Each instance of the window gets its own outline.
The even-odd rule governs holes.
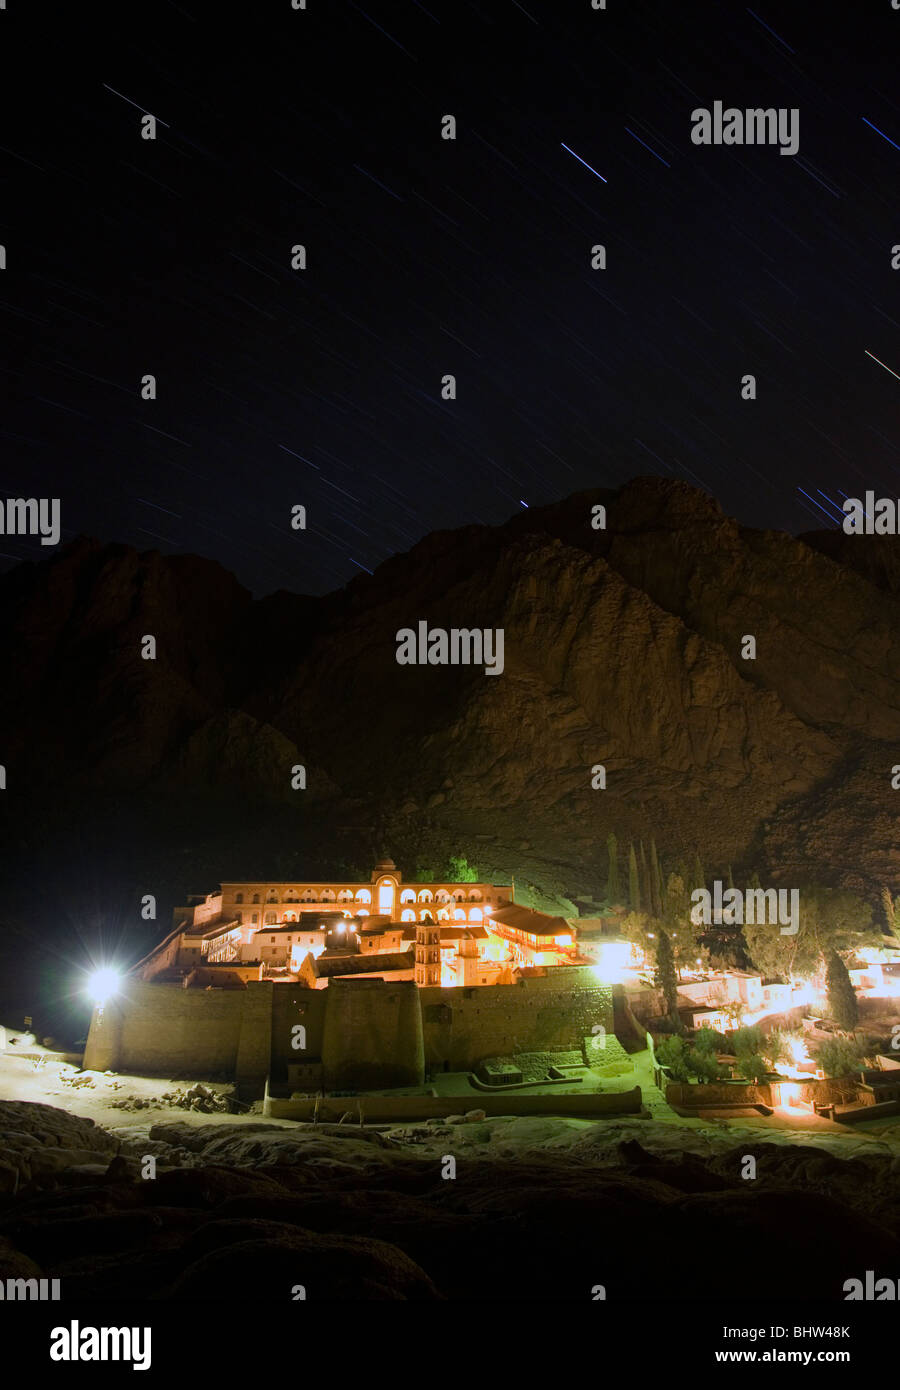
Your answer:
[[[258,922],[258,913],[251,913],[251,922],[254,924]]]
[[[260,896],[257,892],[253,895],[252,902],[257,905],[260,901]]]
[[[274,936],[270,937],[270,943],[275,944],[276,939]]]
[[[235,903],[243,903],[244,899],[243,893],[237,893],[235,896]]]

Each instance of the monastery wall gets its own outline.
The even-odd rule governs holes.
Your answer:
[[[426,1074],[421,1011],[417,985],[411,981],[388,982],[376,979],[337,979],[331,981],[326,992],[327,1002],[322,1048],[324,1082],[326,1089],[373,1089],[421,1085]]]
[[[208,1075],[218,1073],[235,1074],[244,1002],[249,990],[185,990],[178,985],[156,984],[131,978],[127,983],[127,993],[107,1002],[100,1017],[94,1009],[83,1064],[86,1069],[102,1071],[107,1069],[164,1076],[176,1071]]]
[[[467,1070],[488,1057],[523,1052],[579,1049],[596,1024],[614,1032],[612,986],[599,983],[591,972],[558,968],[573,977],[567,988],[559,988],[557,971],[549,976],[537,976],[519,984],[448,989],[427,986],[420,989],[426,1064],[429,1070]]]
[[[422,1084],[426,1070],[469,1070],[488,1057],[520,1052],[578,1049],[597,1024],[613,1032],[612,986],[599,984],[589,971],[561,969],[516,985],[420,989],[411,982],[337,978],[324,990],[308,990],[294,983],[251,981],[246,989],[202,990],[129,979],[126,994],[107,1003],[102,1015],[94,1012],[83,1064],[85,1068],[166,1076],[179,1072],[203,1077],[220,1073],[234,1078],[242,1096],[262,1095],[267,1076],[276,1083],[287,1079],[287,1065],[321,1060],[326,1089],[375,1089]]]
[[[274,987],[271,1038],[271,1072],[273,1081],[280,1082],[287,1079],[288,1064],[301,1064],[321,1059],[329,990],[312,990],[294,983],[286,983]],[[298,1025],[304,1029],[303,1035],[294,1031]]]

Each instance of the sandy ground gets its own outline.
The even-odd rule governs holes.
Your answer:
[[[203,1077],[165,1076],[155,1077],[83,1072],[77,1065],[56,1060],[56,1055],[29,1039],[28,1035],[7,1030],[7,1047],[0,1054],[0,1099],[49,1104],[93,1121],[108,1130],[169,1121],[198,1125],[233,1124],[241,1117],[225,1112],[203,1113],[183,1109],[160,1100],[162,1093],[187,1089],[198,1081],[217,1093],[230,1093],[234,1088],[229,1084],[210,1082]],[[133,1110],[116,1108],[113,1103],[132,1096],[149,1101],[150,1107]],[[292,1122],[266,1118],[266,1123],[291,1128]],[[248,1113],[257,1122],[263,1119],[260,1105]]]

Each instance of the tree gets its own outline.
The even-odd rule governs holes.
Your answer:
[[[669,923],[674,925],[689,922],[689,903],[683,878],[675,872],[669,874],[666,885],[664,901],[664,919]]]
[[[715,1052],[698,1048],[695,1046],[688,1059],[688,1064],[699,1082],[710,1082],[722,1078],[726,1073],[726,1069],[719,1064]]]
[[[615,834],[611,831],[606,840],[609,862],[607,889],[607,898],[610,904],[614,905],[620,902],[620,889],[617,858],[618,843]]]
[[[872,908],[865,900],[850,892],[811,885],[800,890],[801,925],[806,918],[822,952],[826,956],[829,949],[847,950],[866,945],[880,945],[881,932],[874,928]]]
[[[694,1039],[694,1050],[714,1053],[727,1050],[729,1046],[727,1038],[705,1024],[696,1032]]]
[[[690,892],[700,889],[706,889],[706,882],[703,867],[698,853],[694,853],[691,871]]]
[[[731,1041],[732,1049],[739,1059],[743,1056],[760,1055],[765,1048],[765,1040],[761,1029],[757,1025],[738,1028],[732,1035]]]
[[[655,987],[663,993],[667,1010],[674,1019],[678,1018],[677,1009],[677,980],[673,953],[670,939],[665,929],[658,932],[654,980]]]
[[[860,1070],[862,1061],[859,1046],[854,1040],[836,1037],[822,1042],[814,1049],[815,1059],[819,1067],[831,1078],[839,1078],[849,1076]]]
[[[639,913],[642,909],[639,885],[637,863],[633,844],[629,844],[628,858],[629,904],[632,911]]]
[[[666,1067],[676,1081],[689,1082],[691,1073],[689,1065],[688,1050],[684,1040],[680,1035],[665,1039],[656,1046],[655,1051],[657,1062],[662,1066]]]
[[[648,864],[643,842],[641,839],[640,843],[639,876],[642,909],[653,917],[659,915],[654,911]]]
[[[679,876],[670,874],[666,894],[666,911],[664,917],[670,931],[676,967],[680,971],[685,969],[698,970],[708,958],[708,952],[703,940],[707,930],[704,925],[692,923],[683,883]]]
[[[470,866],[465,856],[459,855],[450,855],[448,860],[450,871],[448,875],[448,881],[455,882],[478,882],[478,871],[474,866]]]
[[[743,1018],[746,1008],[744,1001],[739,996],[738,998],[725,1001],[721,1006],[722,1011],[730,1021],[739,1026],[731,1034],[732,1041],[740,1030],[741,1019]]]
[[[651,909],[654,916],[660,919],[664,916],[664,895],[660,868],[655,838],[651,838],[650,847],[650,883]]]
[[[743,936],[750,959],[764,975],[810,978],[816,973],[831,950],[846,950],[869,944],[877,944],[878,936],[873,929],[871,907],[861,899],[848,892],[811,885],[800,889],[799,929],[793,934],[782,934],[780,926],[767,922],[744,925]]]
[[[849,1032],[857,1026],[859,1014],[857,997],[845,965],[836,951],[832,949],[827,958],[826,985],[827,1000],[832,1019],[842,1029]]]
[[[649,967],[649,962],[655,958],[655,940],[651,938],[648,928],[648,921],[643,914],[635,912],[628,912],[621,918],[620,929],[625,940],[637,946],[643,954],[645,965]]]
[[[773,1029],[764,1040],[762,1054],[770,1065],[772,1070],[777,1070],[778,1062],[791,1062],[794,1054],[790,1044],[791,1034],[780,1029]]]
[[[741,1077],[757,1084],[764,1082],[768,1073],[768,1067],[762,1056],[752,1053],[744,1053],[737,1056],[737,1069]]]

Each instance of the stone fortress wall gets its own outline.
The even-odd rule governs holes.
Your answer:
[[[426,1072],[470,1070],[489,1057],[518,1052],[579,1049],[597,1025],[613,1033],[612,986],[599,984],[590,969],[560,967],[512,985],[459,988],[418,988],[414,983],[345,978],[334,979],[325,990],[307,990],[295,982],[251,981],[246,988],[199,990],[129,978],[122,995],[93,1013],[84,1060],[85,1068],[164,1076],[179,1073],[202,1076],[218,1074],[234,1079],[245,1097],[262,1096],[268,1078],[277,1083],[306,1069],[311,1089],[375,1089],[422,1084]]]

